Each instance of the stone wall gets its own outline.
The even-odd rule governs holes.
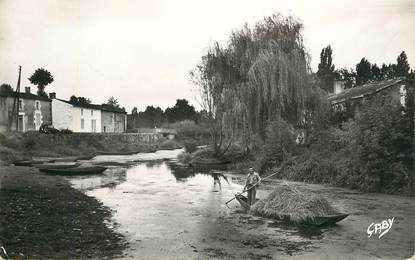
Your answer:
[[[124,143],[133,144],[148,143],[152,143],[157,141],[164,137],[160,134],[133,133],[75,133],[71,134],[39,134],[38,138],[42,139],[54,145],[61,144],[69,143],[73,144],[78,143],[88,143],[99,142],[117,145]]]

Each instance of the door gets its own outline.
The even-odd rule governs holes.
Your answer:
[[[23,126],[24,122],[24,115],[19,115],[18,118],[18,132],[23,132],[24,130],[24,124]]]

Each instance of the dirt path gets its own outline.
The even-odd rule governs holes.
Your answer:
[[[123,237],[110,228],[104,223],[111,223],[111,210],[103,205],[95,199],[71,187],[69,183],[63,178],[58,176],[49,176],[39,173],[37,169],[26,167],[0,167],[0,246],[4,246],[9,256],[14,259],[41,259],[50,258],[54,259],[93,258],[103,259],[119,256],[126,245]]]

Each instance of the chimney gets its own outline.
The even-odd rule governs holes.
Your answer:
[[[56,93],[55,92],[51,92],[50,94],[49,92],[49,98],[52,99],[56,99]]]
[[[29,93],[31,93],[30,88],[31,87],[25,87],[25,93],[31,94]]]

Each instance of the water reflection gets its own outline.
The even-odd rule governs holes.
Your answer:
[[[98,188],[107,187],[114,189],[118,185],[126,181],[127,180],[126,169],[124,168],[117,168],[113,167],[106,170],[103,175],[89,176],[84,176],[68,177],[69,181],[70,181],[74,188],[82,190],[89,190]]]
[[[282,222],[255,217],[239,211],[240,207],[237,202],[229,203],[230,209],[225,206],[225,202],[242,190],[242,186],[231,182],[233,180],[245,177],[211,168],[191,168],[178,164],[174,159],[180,151],[169,151],[165,155],[154,153],[146,155],[119,156],[94,158],[95,161],[115,161],[124,162],[137,160],[141,163],[127,167],[125,175],[118,175],[107,170],[101,180],[119,178],[119,184],[111,188],[102,183],[100,188],[89,189],[88,195],[95,197],[114,210],[114,220],[120,224],[118,230],[125,235],[130,245],[127,257],[131,259],[156,259],[167,255],[173,259],[206,259],[210,256],[203,253],[217,250],[217,254],[209,257],[214,258],[233,258],[237,259],[248,258],[254,259],[277,258],[281,256],[301,253],[304,259],[327,259],[327,255],[338,254],[338,259],[347,258],[349,252],[357,252],[360,259],[372,258],[380,252],[389,259],[397,259],[390,256],[404,254],[406,250],[405,243],[414,237],[409,233],[402,230],[411,231],[413,215],[407,210],[409,205],[414,205],[411,199],[381,195],[370,195],[351,193],[347,190],[319,185],[295,183],[330,198],[341,211],[354,213],[350,217],[336,226],[320,229],[316,227],[292,226]],[[388,234],[381,247],[374,240],[368,241],[363,231],[373,219],[399,213],[402,220],[394,224],[394,228],[401,231]],[[267,196],[271,188],[270,184],[264,183],[258,194],[259,199]],[[217,188],[220,181],[222,192],[212,192],[212,187]],[[367,206],[376,203],[376,208],[368,211]],[[96,180],[84,180],[93,184]],[[229,180],[228,186],[224,178]],[[145,160],[158,160],[152,162]]]
[[[76,179],[71,181],[72,184],[74,188],[82,190],[92,189],[93,188],[100,187],[102,184],[102,177],[90,177],[88,178]]]
[[[218,185],[221,190],[221,185],[220,178],[224,179],[229,185],[230,183],[224,172],[221,167],[217,168],[199,167],[188,167],[187,165],[179,164],[175,161],[168,161],[166,164],[171,173],[176,179],[176,180],[180,182],[184,182],[198,174],[210,176],[212,177],[214,186]]]

